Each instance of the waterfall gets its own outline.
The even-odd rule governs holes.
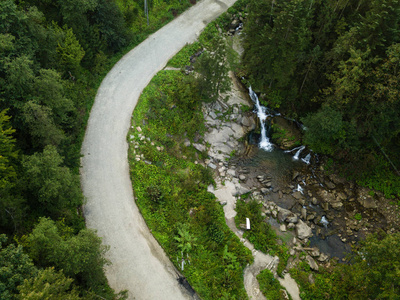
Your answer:
[[[297,151],[293,157],[294,160],[298,160],[299,158],[300,153],[305,149],[305,146],[301,146]]]
[[[310,164],[311,154],[312,153],[308,153],[305,158],[302,158],[302,161],[307,164]]]
[[[322,223],[324,227],[327,228],[327,226],[329,223],[329,222],[325,216],[322,216],[321,220],[320,221],[321,225]]]
[[[268,116],[270,116],[271,115],[267,114],[267,110],[265,107],[261,106],[257,96],[255,92],[253,91],[251,87],[249,87],[249,93],[250,97],[255,104],[257,111],[257,115],[260,121],[261,127],[261,139],[259,143],[260,148],[270,152],[273,148],[273,144],[272,144],[267,136],[265,124],[265,122]]]
[[[295,190],[295,191],[299,191],[302,195],[303,193],[303,188],[298,184],[296,189]]]

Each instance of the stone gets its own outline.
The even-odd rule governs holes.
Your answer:
[[[296,252],[294,249],[290,249],[289,253],[292,257],[293,256],[297,253]]]
[[[307,220],[307,209],[303,207],[301,209],[301,217],[304,219],[302,220]]]
[[[285,219],[293,213],[291,211],[286,209],[281,208],[279,209],[278,218],[280,222],[283,222],[287,220]]]
[[[319,267],[315,260],[309,255],[306,256],[306,261],[307,261],[309,265],[312,270],[317,271],[319,270]]]
[[[320,255],[320,250],[316,247],[315,247],[311,250],[310,255],[313,257],[319,257]]]
[[[236,176],[236,171],[232,169],[228,169],[227,174],[232,176]]]
[[[377,205],[373,197],[369,194],[369,190],[366,188],[362,188],[359,190],[359,194],[357,199],[358,201],[364,208],[371,209],[377,208]]]
[[[239,174],[239,178],[241,181],[245,181],[246,180],[246,176],[241,174],[240,176]]]
[[[281,289],[279,290],[280,296],[279,294],[280,299],[285,300],[290,300],[290,298],[286,290],[285,289]]]
[[[321,253],[317,260],[320,262],[324,262],[329,258],[328,255],[327,255],[323,253]]]
[[[297,200],[304,198],[303,197],[303,196],[300,191],[297,191],[293,193],[292,196]]]
[[[328,189],[332,190],[335,189],[336,185],[330,181],[329,180],[325,180],[324,184],[328,187]]]
[[[272,211],[272,216],[275,218],[277,218],[278,212],[275,210]]]
[[[206,150],[206,146],[202,144],[193,144],[193,147],[197,150],[201,152],[207,151]]]
[[[287,225],[287,229],[294,229],[295,228],[295,224],[294,223],[290,223]]]
[[[216,165],[210,162],[208,165],[209,168],[210,166],[210,168],[215,170],[217,167]]]
[[[237,185],[236,186],[236,191],[235,195],[238,196],[249,193],[251,190],[239,184]]]
[[[307,238],[312,236],[312,231],[311,227],[310,227],[305,223],[301,220],[300,219],[296,225],[296,233],[298,238],[302,240],[306,239]]]
[[[283,198],[283,194],[281,190],[279,190],[278,193],[279,199],[282,199]]]
[[[300,174],[298,171],[294,171],[292,177],[293,182]]]
[[[318,201],[316,197],[312,197],[311,201],[313,205],[317,205],[318,203]]]
[[[267,182],[266,184],[265,182],[265,186],[269,188],[273,185],[272,184],[271,182]]]
[[[315,284],[315,279],[312,273],[310,273],[308,277],[308,280],[311,285]]]
[[[214,111],[211,111],[209,114],[210,117],[215,120],[217,117],[217,116]]]
[[[343,206],[343,202],[339,201],[335,201],[337,202],[331,202],[330,204],[332,207],[333,208],[337,210],[340,210]]]
[[[280,231],[282,232],[286,232],[287,231],[286,226],[285,224],[281,224],[280,227]]]
[[[269,193],[271,191],[269,189],[265,188],[261,188],[261,193],[264,194],[264,195]]]
[[[298,216],[296,214],[292,213],[288,215],[285,220],[288,223],[292,223],[296,224],[298,221]]]
[[[142,130],[140,126],[139,126],[137,128],[136,126],[136,130],[139,132],[142,132]]]

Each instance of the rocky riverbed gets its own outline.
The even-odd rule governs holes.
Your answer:
[[[370,233],[382,230],[391,233],[399,229],[398,207],[381,194],[360,186],[337,175],[325,171],[322,164],[317,161],[317,157],[313,155],[308,165],[300,160],[293,162],[292,154],[287,154],[278,149],[274,150],[278,158],[262,152],[254,141],[258,140],[252,134],[257,126],[257,121],[251,109],[252,104],[245,89],[232,77],[234,84],[231,92],[214,103],[203,105],[203,112],[208,130],[202,143],[192,144],[197,150],[208,153],[209,158],[200,163],[214,170],[217,186],[216,190],[211,189],[224,207],[228,226],[241,237],[244,232],[235,227],[233,219],[236,200],[240,195],[250,193],[249,199],[254,199],[263,204],[262,212],[265,217],[265,221],[271,224],[279,236],[284,238],[290,250],[291,257],[288,262],[287,269],[292,267],[301,259],[305,259],[313,270],[317,271],[321,265],[330,266],[331,258],[344,263],[346,254],[351,251],[351,246]],[[258,267],[256,272],[249,275],[247,281],[253,281],[251,287],[247,289],[249,294],[256,299],[262,299],[258,292],[255,277],[262,268]],[[271,257],[263,261],[264,266],[276,271],[276,261]],[[286,288],[294,299],[298,297],[298,290],[293,283]],[[283,285],[288,283],[281,279]],[[187,147],[191,142],[187,141]],[[248,289],[257,290],[252,292]]]

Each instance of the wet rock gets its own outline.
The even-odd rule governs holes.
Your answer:
[[[302,207],[301,210],[301,216],[303,220],[306,220],[307,218],[307,212],[306,208]]]
[[[316,247],[314,247],[312,251],[310,253],[311,256],[314,257],[319,257],[320,255],[320,250]]]
[[[304,197],[301,193],[300,191],[297,191],[293,193],[292,196],[297,200],[303,199]]]
[[[329,258],[328,255],[327,255],[323,253],[321,253],[317,260],[320,262],[324,262]]]
[[[316,197],[312,197],[311,201],[313,205],[317,205],[318,203],[318,199]]]
[[[339,210],[343,207],[343,203],[341,201],[338,201],[334,202],[330,203],[330,204],[332,207],[333,208],[337,210]]]
[[[312,229],[305,223],[301,220],[300,219],[296,225],[296,233],[299,239],[303,240],[307,238],[312,236]]]
[[[325,180],[324,184],[328,187],[328,189],[332,190],[336,188],[336,185],[330,181],[329,180]]]

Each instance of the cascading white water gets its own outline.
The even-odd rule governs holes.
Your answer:
[[[303,193],[303,189],[298,183],[297,188],[295,191],[299,191],[302,195]]]
[[[298,160],[299,158],[300,153],[305,149],[305,146],[301,146],[297,151],[293,157],[293,160]]]
[[[321,220],[320,221],[321,225],[322,223],[324,227],[327,228],[327,226],[329,223],[329,222],[325,216],[322,216]]]
[[[307,164],[310,164],[311,157],[311,153],[308,153],[305,158],[302,158],[302,161]]]
[[[271,115],[266,114],[266,108],[260,105],[260,103],[256,94],[252,89],[253,88],[249,87],[249,93],[250,97],[255,104],[257,111],[257,115],[260,121],[261,127],[261,139],[259,143],[259,147],[264,150],[267,151],[272,151],[273,148],[273,144],[272,144],[267,136],[265,124],[266,118]]]

